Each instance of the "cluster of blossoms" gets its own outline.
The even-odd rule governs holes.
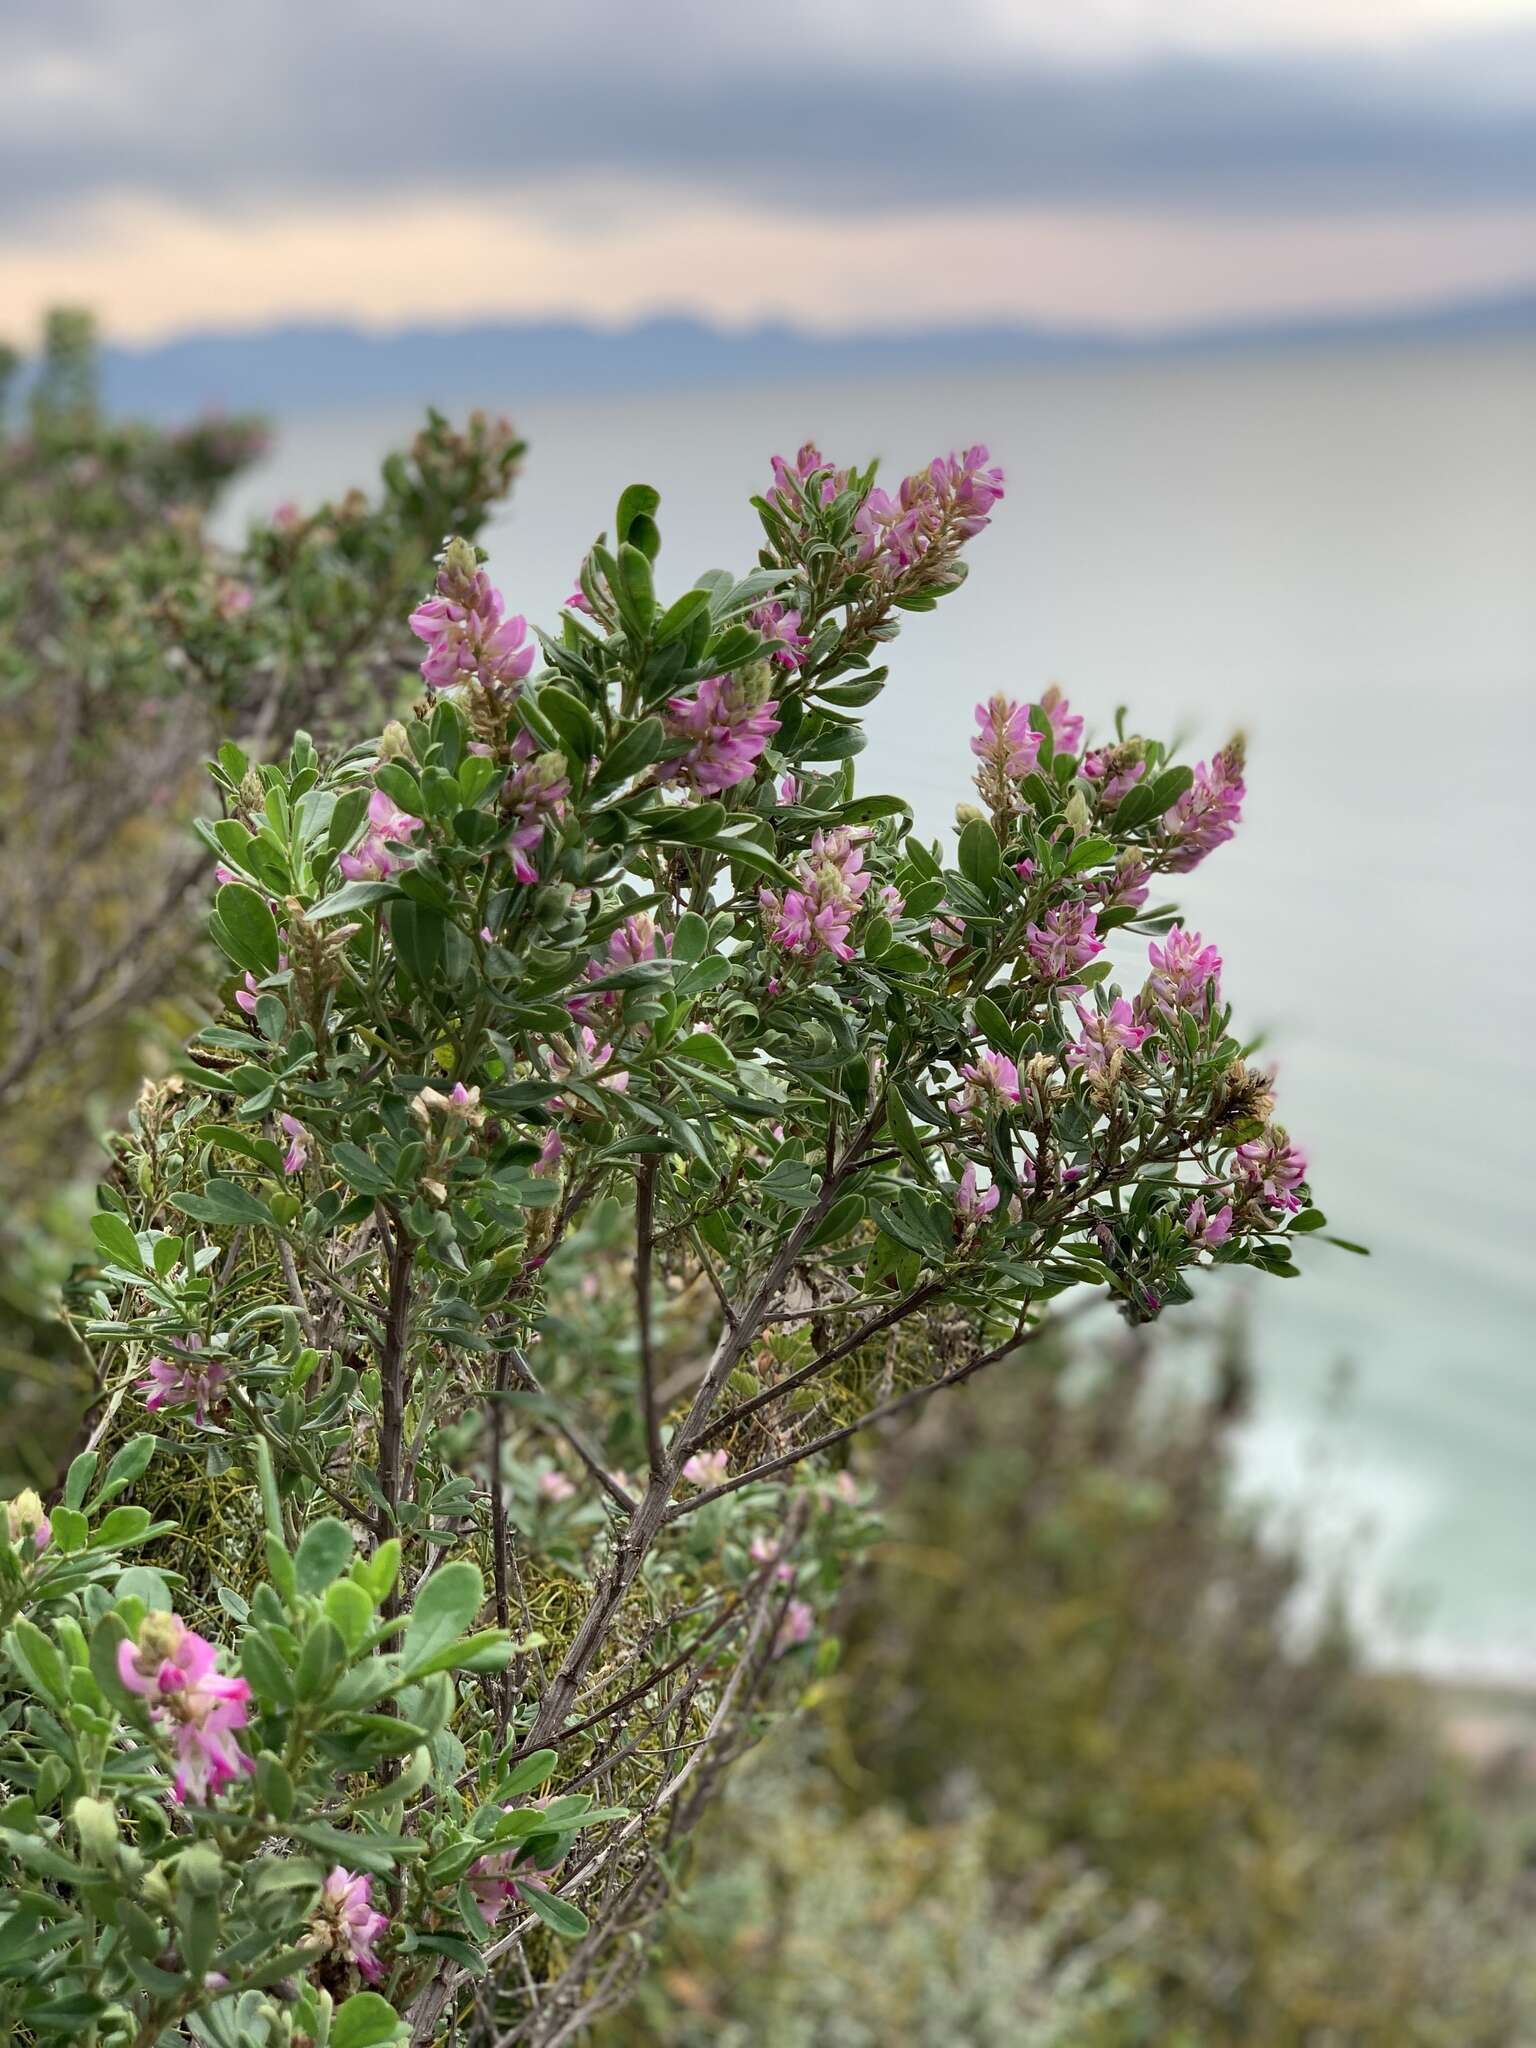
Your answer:
[[[661,772],[663,779],[678,779],[703,796],[717,796],[751,778],[766,747],[780,728],[767,663],[742,675],[704,677],[692,697],[673,697],[667,701],[665,724],[671,738],[688,742],[685,750],[667,763]]]
[[[799,498],[809,492],[822,507],[829,506],[850,483],[850,471],[833,469],[815,443],[808,441],[802,445],[792,463],[777,455],[770,459],[775,482],[767,494],[768,503],[790,514],[796,510]]]
[[[385,880],[409,864],[409,841],[424,821],[400,808],[382,789],[375,789],[370,797],[364,836],[353,850],[340,856],[339,865],[344,878],[352,881]]]
[[[224,1677],[217,1672],[215,1646],[186,1626],[176,1614],[151,1611],[141,1622],[136,1640],[125,1639],[118,1645],[117,1668],[122,1685],[147,1701],[153,1724],[169,1739],[175,1760],[175,1798],[202,1804],[241,1774],[254,1771],[254,1765],[235,1740],[235,1733],[246,1726],[250,1687],[245,1679]]]
[[[322,1887],[317,1909],[309,1924],[309,1946],[324,1955],[356,1968],[364,1983],[377,1984],[384,1971],[375,1946],[389,1928],[388,1916],[372,1906],[372,1881],[369,1875],[351,1872],[339,1864],[330,1871]]]
[[[1066,1051],[1066,1063],[1069,1068],[1080,1069],[1092,1080],[1111,1087],[1117,1079],[1126,1053],[1138,1050],[1150,1033],[1152,1027],[1137,1024],[1131,1004],[1125,998],[1116,998],[1105,1010],[1089,1011],[1080,1003],[1075,1004],[1081,1035]]]
[[[800,612],[779,601],[774,601],[753,610],[749,615],[749,623],[771,646],[771,662],[787,670],[796,671],[801,667],[805,651],[810,645],[810,638],[800,631]]]
[[[1021,1101],[1020,1077],[1015,1062],[1005,1054],[983,1045],[972,1062],[967,1063],[959,1070],[964,1087],[950,1102],[950,1108],[956,1115],[989,1116],[1006,1107],[1017,1107]]]
[[[1173,870],[1184,873],[1194,868],[1211,852],[1234,836],[1245,794],[1243,741],[1237,737],[1207,763],[1198,763],[1193,785],[1181,796],[1164,819],[1164,829],[1177,844],[1167,863]]]
[[[560,822],[571,788],[564,755],[558,751],[536,752],[533,740],[526,730],[519,730],[512,744],[514,767],[505,784],[501,800],[504,811],[513,823],[509,839],[515,878],[526,886],[539,878],[527,855],[539,843],[548,824]]]
[[[798,959],[809,960],[824,952],[844,961],[854,957],[849,937],[853,922],[862,907],[872,879],[863,866],[866,834],[844,825],[816,832],[800,865],[799,886],[780,893],[764,888],[759,895],[771,943]]]
[[[1027,926],[1026,941],[1029,954],[1042,975],[1052,981],[1063,981],[1104,949],[1104,943],[1097,933],[1097,908],[1082,899],[1056,905],[1048,910],[1042,922],[1032,922]]]
[[[988,526],[992,509],[1005,493],[1002,468],[990,466],[987,447],[977,444],[960,455],[933,458],[929,465],[904,479],[893,496],[877,486],[868,493],[856,517],[860,561],[882,575],[899,576],[932,557],[944,557]]]
[[[584,977],[590,982],[598,981],[614,971],[671,955],[674,935],[659,929],[651,913],[642,911],[629,915],[609,936],[603,957],[588,961]],[[619,1005],[619,992],[614,989],[589,993],[581,991],[567,998],[566,1006],[577,1023],[585,1024],[602,1014],[614,1011]]]
[[[410,614],[409,628],[429,648],[420,668],[428,689],[442,691],[475,680],[488,690],[515,690],[530,671],[537,653],[522,615],[506,616],[504,599],[477,563],[473,549],[455,540],[446,550],[437,575],[434,595],[424,601]]]
[[[222,1401],[231,1375],[228,1361],[203,1349],[202,1339],[195,1334],[172,1340],[173,1359],[151,1356],[146,1364],[147,1376],[140,1384],[147,1410],[154,1412],[164,1408],[192,1407],[198,1426],[206,1424],[210,1411]]]
[[[1208,1006],[1213,1009],[1220,1003],[1221,956],[1215,945],[1205,943],[1201,935],[1177,924],[1169,929],[1160,947],[1155,941],[1149,945],[1148,956],[1152,971],[1136,1000],[1137,1016],[1144,1022],[1155,1022],[1157,1015],[1170,1020],[1183,1010],[1203,1014]]]
[[[1263,1207],[1276,1212],[1295,1212],[1302,1206],[1298,1190],[1306,1180],[1307,1162],[1305,1154],[1291,1143],[1286,1133],[1278,1126],[1272,1126],[1259,1137],[1239,1146],[1235,1156],[1236,1168],[1246,1192]]]

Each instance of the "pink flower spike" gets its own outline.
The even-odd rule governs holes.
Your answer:
[[[1009,779],[1016,780],[1028,775],[1035,768],[1042,737],[1030,724],[1028,707],[999,693],[975,707],[975,719],[980,731],[970,740],[971,752]]]
[[[170,1742],[176,1762],[175,1795],[178,1802],[206,1803],[243,1772],[254,1772],[254,1765],[235,1740],[236,1731],[246,1726],[250,1687],[244,1678],[223,1677],[217,1672],[215,1646],[186,1626],[178,1615],[153,1610],[143,1617],[136,1640],[124,1639],[117,1647],[117,1671],[123,1685],[146,1700],[154,1728]]]
[[[1092,1012],[1079,1003],[1074,1004],[1081,1027],[1081,1038],[1066,1051],[1066,1065],[1071,1068],[1081,1068],[1093,1077],[1113,1080],[1118,1074],[1124,1053],[1137,1050],[1150,1034],[1151,1027],[1137,1024],[1131,1003],[1118,997],[1106,1012]]]
[[[371,1876],[351,1872],[337,1864],[326,1879],[312,1932],[325,1939],[331,1951],[355,1964],[363,1981],[375,1985],[382,1976],[382,1966],[374,1946],[389,1928],[388,1917],[371,1905]]]
[[[780,1658],[790,1650],[806,1643],[814,1632],[815,1614],[810,1604],[801,1599],[792,1599],[787,1605],[774,1640],[773,1655]]]

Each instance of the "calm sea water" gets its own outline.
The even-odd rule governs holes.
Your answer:
[[[497,576],[517,608],[551,619],[587,542],[630,480],[662,490],[662,589],[675,595],[707,567],[748,563],[756,529],[744,496],[764,483],[768,456],[812,436],[842,460],[880,452],[899,472],[935,450],[984,438],[1007,466],[1011,487],[962,595],[906,627],[861,765],[861,787],[908,793],[928,831],[943,831],[967,788],[969,707],[995,688],[1031,695],[1056,678],[1093,721],[1125,701],[1145,731],[1180,730],[1204,754],[1241,726],[1250,739],[1250,807],[1240,837],[1186,882],[1190,920],[1219,942],[1241,1018],[1268,1031],[1287,1122],[1313,1155],[1315,1182],[1334,1228],[1375,1247],[1369,1263],[1318,1245],[1305,1279],[1249,1289],[1262,1396],[1242,1453],[1249,1484],[1267,1497],[1304,1506],[1320,1551],[1368,1529],[1369,1621],[1382,1652],[1453,1666],[1536,1671],[1536,1269],[1530,1245],[1536,1120],[1529,796],[1536,728],[1536,352],[1491,347],[1184,362],[967,380],[537,403],[489,390],[472,399],[515,412],[533,446],[515,503],[489,536]],[[232,517],[364,480],[414,417],[406,409],[286,421],[271,460],[243,487]]]

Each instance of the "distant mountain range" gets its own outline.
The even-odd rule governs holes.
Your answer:
[[[287,325],[245,332],[194,334],[140,349],[113,344],[102,351],[103,392],[112,408],[153,417],[178,417],[208,407],[281,413],[371,402],[511,405],[538,396],[660,391],[691,386],[796,382],[1154,358],[1175,355],[1536,336],[1536,290],[1372,315],[1213,325],[1132,337],[1105,330],[1003,325],[825,337],[777,325],[730,332],[687,317],[654,318],[616,331],[567,322],[494,323],[373,333],[345,325]]]

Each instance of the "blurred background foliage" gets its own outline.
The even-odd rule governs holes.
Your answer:
[[[1037,1367],[983,1403],[959,1401],[886,1453],[891,1522],[846,1612],[847,1655],[806,1729],[781,1735],[747,1766],[704,1834],[687,1902],[674,1908],[641,2004],[602,2035],[609,2048],[777,2048],[1047,2044],[1070,2048],[1503,2048],[1536,2040],[1536,1965],[1529,1939],[1536,1832],[1520,1754],[1478,1773],[1449,1752],[1443,1699],[1416,1681],[1367,1672],[1335,1605],[1304,1629],[1296,1618],[1301,1560],[1234,1497],[1230,1437],[1246,1385],[1241,1343],[1232,1332],[1208,1337],[1211,1393],[1176,1396],[1144,1338]]]
[[[164,1072],[193,1023],[211,973],[192,909],[212,861],[188,828],[208,800],[203,761],[225,737],[261,753],[306,728],[320,740],[380,723],[409,696],[413,663],[405,620],[446,531],[474,534],[511,486],[523,448],[508,422],[474,414],[461,432],[434,413],[409,450],[389,455],[375,496],[357,490],[306,512],[280,505],[232,551],[214,544],[207,523],[224,487],[263,453],[267,433],[256,419],[212,417],[174,431],[108,418],[98,403],[95,335],[88,315],[64,308],[50,315],[34,361],[0,350],[0,818],[8,883],[0,904],[0,1382],[12,1426],[0,1444],[0,1491],[50,1476],[91,1389],[56,1312],[59,1288],[87,1241],[84,1220],[102,1132],[120,1115],[143,1074]]]
[[[1248,1387],[1240,1337],[1183,1325],[1201,1368],[1165,1356],[1173,1331],[1031,1357],[1011,1389],[936,1405],[921,1428],[862,1456],[894,1505],[845,1607],[842,1661],[816,1685],[811,1715],[779,1730],[744,1769],[693,1853],[637,2005],[602,2029],[604,2048],[1240,2048],[1513,2048],[1536,2041],[1536,1971],[1526,1930],[1536,1893],[1536,1841],[1522,1746],[1496,1741],[1477,1770],[1451,1752],[1446,1694],[1365,1670],[1337,1604],[1299,1622],[1300,1559],[1235,1498],[1231,1439]],[[223,487],[261,453],[259,424],[220,418],[172,433],[105,419],[97,403],[90,321],[59,312],[31,365],[0,348],[0,793],[8,885],[0,915],[0,1377],[0,1493],[51,1478],[91,1390],[55,1313],[60,1283],[79,1257],[98,1140],[146,1074],[166,1071],[213,975],[183,901],[212,858],[190,840],[206,755],[225,735],[274,749],[302,725],[323,739],[407,701],[413,663],[402,622],[445,531],[475,532],[512,484],[522,447],[508,424],[475,416],[461,433],[434,415],[409,451],[388,458],[379,489],[305,511],[280,506],[233,552],[214,546],[206,523]],[[625,1287],[607,1284],[606,1247],[595,1240],[559,1265],[550,1344],[577,1361],[625,1351]]]

